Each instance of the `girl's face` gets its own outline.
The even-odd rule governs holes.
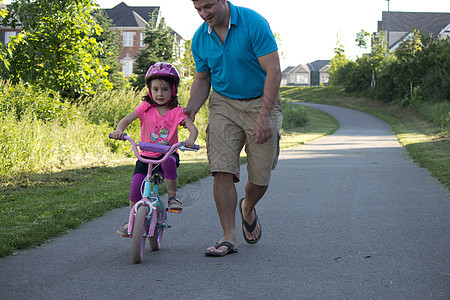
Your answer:
[[[150,82],[150,92],[154,101],[159,105],[165,105],[171,100],[172,96],[172,89],[169,84],[169,83],[161,79],[155,79]]]

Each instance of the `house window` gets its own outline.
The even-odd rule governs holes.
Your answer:
[[[132,47],[133,45],[133,40],[135,33],[136,32],[123,32],[123,43],[124,47]]]
[[[131,75],[132,75],[133,71],[133,59],[128,56],[119,61],[122,63],[122,72],[126,78]]]
[[[144,40],[145,36],[144,32],[141,32],[140,35],[140,47],[145,47]]]
[[[5,43],[6,44],[10,42],[10,38],[16,35],[18,33],[14,31],[6,31],[5,34],[5,41],[4,39]]]
[[[308,76],[306,75],[297,75],[297,79],[296,82],[299,83],[308,83],[309,81]]]

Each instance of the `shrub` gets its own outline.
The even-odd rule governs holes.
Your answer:
[[[306,110],[304,106],[294,104],[286,100],[282,101],[283,107],[283,113],[282,130],[286,130],[299,127],[303,127],[307,124],[308,120]]]

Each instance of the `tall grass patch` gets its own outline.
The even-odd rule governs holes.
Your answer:
[[[49,90],[38,90],[29,86],[19,84],[17,85],[12,85],[7,81],[0,80],[0,119],[8,115],[13,115],[16,119],[20,120],[24,114],[31,113],[39,120],[46,121],[59,120],[59,122],[64,122],[67,118],[72,116],[69,103],[62,99],[59,94]]]
[[[415,103],[413,107],[417,112],[420,115],[428,121],[432,122],[443,128],[448,128],[450,125],[450,106],[449,102],[441,102],[437,103]]]
[[[98,93],[93,96],[85,98],[79,103],[78,107],[87,121],[94,124],[106,124],[114,129],[119,121],[138,106],[147,90],[145,89],[140,90],[136,89],[123,89],[120,89]]]
[[[3,122],[0,128],[0,176],[5,179],[10,178],[16,175],[23,175],[29,173],[39,173],[76,166],[98,160],[106,159],[110,152],[106,145],[104,136],[108,130],[105,125],[86,124],[79,118],[68,120],[66,126],[61,126],[57,120],[46,122],[40,120],[33,114],[29,112],[22,115],[21,119],[17,120],[13,114],[9,114],[2,120]]]

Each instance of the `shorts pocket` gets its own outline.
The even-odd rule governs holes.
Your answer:
[[[280,152],[280,148],[281,132],[279,131],[277,131],[277,147],[275,156],[273,162],[272,166],[272,170],[274,170],[275,169],[277,165]]]

